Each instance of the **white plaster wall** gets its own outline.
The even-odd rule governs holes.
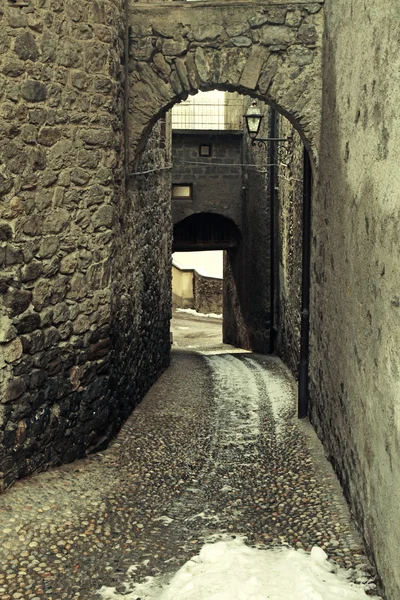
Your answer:
[[[400,533],[400,187],[400,51],[400,4],[392,0],[366,3],[362,0],[327,0],[325,7],[324,78],[320,173],[320,192],[313,205],[313,233],[311,325],[311,379],[312,417],[340,476],[385,585],[388,600],[398,600],[400,596],[400,562],[398,556]]]

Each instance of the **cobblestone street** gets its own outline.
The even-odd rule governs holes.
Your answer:
[[[1,599],[96,600],[101,586],[115,587],[120,594],[129,591],[129,581],[141,581],[144,577],[172,573],[199,551],[206,540],[215,540],[222,534],[247,536],[248,543],[268,547],[287,545],[308,550],[315,545],[322,547],[332,561],[345,568],[363,570],[367,580],[372,572],[360,540],[352,525],[337,481],[310,426],[295,420],[294,383],[285,367],[277,358],[238,352],[216,343],[219,325],[215,320],[196,320],[181,315],[173,321],[174,347],[171,365],[126,422],[118,437],[107,451],[17,483],[0,498],[0,595]],[[202,349],[187,347],[196,345],[196,340],[201,340]]]

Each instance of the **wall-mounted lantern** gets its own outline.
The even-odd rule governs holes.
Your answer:
[[[279,138],[275,137],[267,138],[258,138],[257,136],[260,130],[261,124],[264,117],[257,105],[257,101],[253,101],[244,116],[248,134],[251,140],[253,146],[257,145],[260,147],[275,143],[277,148],[278,154],[282,159],[287,156],[289,149],[285,144],[289,144],[290,138]]]

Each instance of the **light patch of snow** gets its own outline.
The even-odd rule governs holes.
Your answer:
[[[201,512],[187,519],[189,521],[196,520],[194,519],[212,520],[216,522],[219,522],[221,518],[216,515],[208,514],[204,512]]]
[[[134,584],[125,595],[116,594],[115,589],[104,587],[99,590],[103,600],[178,600],[370,600],[378,600],[378,596],[367,596],[366,592],[367,586],[356,584],[350,581],[348,572],[338,569],[326,560],[327,556],[321,548],[314,547],[310,554],[303,551],[285,548],[268,550],[246,546],[242,538],[221,540],[213,544],[205,544],[198,555],[187,562],[168,582],[165,578],[147,578],[143,584]]]
[[[216,408],[216,416],[218,424],[218,438],[217,443],[220,447],[224,445],[241,446],[252,444],[260,433],[260,405],[262,401],[253,373],[242,361],[230,355],[205,357],[211,369],[217,392],[218,402]],[[232,395],[232,390],[236,391]]]
[[[176,311],[177,312],[190,314],[196,316],[212,318],[222,319],[222,314],[208,313],[210,314],[200,313],[198,312],[193,309],[187,309],[177,308]]]
[[[268,369],[263,368],[258,362],[248,358],[244,358],[244,362],[248,364],[262,379],[264,383],[273,415],[277,440],[281,440],[287,421],[287,416],[288,412],[293,411],[294,405],[294,396],[292,387],[289,381],[285,376],[277,374]]]
[[[168,525],[173,522],[173,519],[167,516],[168,515],[164,515],[159,517],[153,520],[155,521],[162,522],[164,525]]]

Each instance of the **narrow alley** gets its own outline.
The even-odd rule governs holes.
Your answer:
[[[174,339],[171,365],[132,414],[109,449],[81,460],[18,482],[0,498],[0,595],[2,599],[47,600],[143,599],[160,597],[146,594],[147,577],[154,577],[162,585],[208,542],[245,537],[247,545],[259,548],[289,547],[309,551],[315,545],[326,552],[332,564],[347,570],[352,579],[362,583],[353,591],[340,580],[327,597],[310,592],[303,598],[363,598],[364,590],[374,593],[373,571],[364,553],[361,541],[351,523],[340,487],[311,427],[295,419],[294,381],[280,359],[243,352],[218,342],[221,325],[219,319],[194,317],[181,312],[172,321]],[[253,598],[300,598],[300,595],[283,596],[266,593]],[[229,595],[231,599],[251,596]]]

